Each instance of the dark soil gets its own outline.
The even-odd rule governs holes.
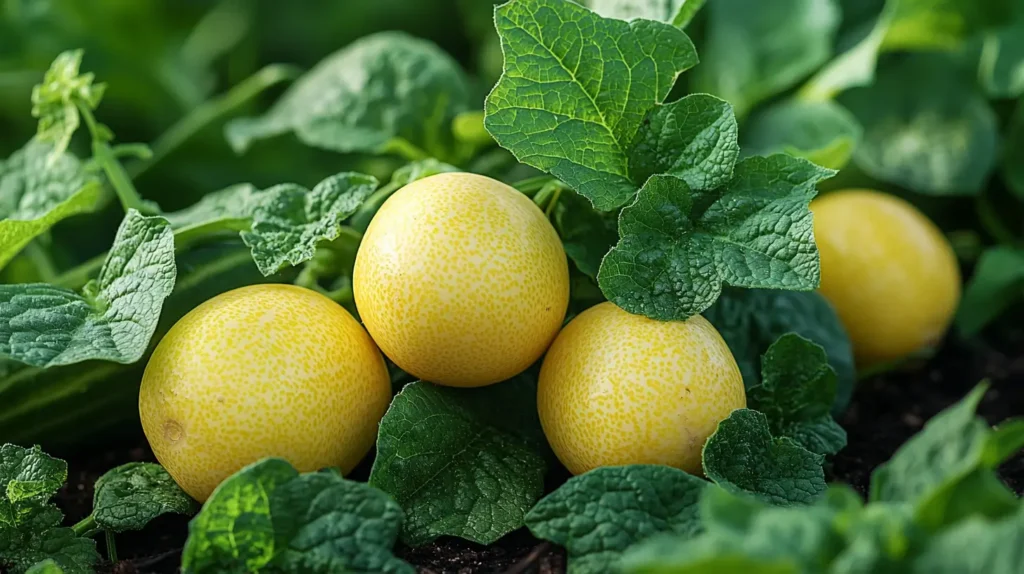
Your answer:
[[[1024,416],[1024,333],[1014,332],[996,347],[981,342],[949,342],[931,359],[908,364],[899,369],[862,380],[842,424],[848,430],[849,446],[832,460],[828,470],[830,480],[846,482],[866,494],[870,473],[935,414],[963,397],[979,380],[990,379],[991,387],[980,407],[980,414],[994,424],[1013,416]],[[552,574],[565,572],[564,550],[542,542],[523,530],[510,534],[495,544],[485,547],[457,539],[445,539],[417,548],[400,548],[395,552],[402,558],[418,566],[423,574],[514,573]],[[177,573],[181,549],[187,534],[187,517],[165,515],[141,533],[127,533],[117,536],[118,564],[104,564],[100,571],[121,573]],[[70,521],[80,520],[91,510],[92,484],[105,470],[127,461],[154,460],[143,439],[125,438],[125,446],[98,453],[85,451],[69,456],[69,483],[57,496]],[[1002,467],[1002,478],[1018,493],[1024,492],[1024,456],[1018,456]],[[548,477],[552,487],[566,479],[564,468]],[[370,466],[364,462],[352,478],[365,479]],[[105,553],[105,542],[98,541],[101,553]]]

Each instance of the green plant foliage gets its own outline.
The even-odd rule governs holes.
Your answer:
[[[65,365],[92,359],[131,363],[141,358],[156,327],[164,300],[172,291],[176,275],[173,235],[167,221],[161,217],[145,217],[134,211],[129,211],[118,230],[117,236],[97,279],[85,285],[81,293],[48,284],[0,285],[0,355],[39,367]]]
[[[166,513],[191,514],[194,509],[194,501],[180,489],[163,467],[152,463],[128,463],[108,471],[96,481],[92,514],[97,525],[102,529],[113,532],[121,532],[129,530],[141,530],[153,519]]]
[[[719,296],[723,283],[739,287],[808,290],[815,288],[819,282],[818,255],[813,240],[812,217],[807,208],[816,191],[814,185],[834,172],[784,154],[766,158],[752,157],[738,163],[732,180],[720,189],[703,193],[692,190],[683,179],[668,175],[652,176],[640,191],[635,202],[621,212],[619,224],[620,241],[603,261],[598,278],[602,291],[612,301],[628,311],[661,320],[682,320],[709,308]]]
[[[812,102],[797,100],[787,100],[760,110],[751,118],[744,133],[744,149],[751,154],[767,154],[780,152],[803,158],[821,166],[838,170],[846,166],[861,140],[862,129],[857,121],[849,111],[832,101]]]
[[[872,86],[849,91],[840,98],[864,128],[863,140],[853,156],[857,165],[871,176],[924,193],[938,195],[979,194],[996,162],[998,135],[995,113],[973,85],[957,73],[955,63],[943,55],[913,55],[885,61]]]
[[[577,574],[617,572],[617,562],[623,551],[638,542],[660,533],[671,533],[689,537],[700,533],[701,526],[697,510],[700,496],[710,485],[705,481],[674,468],[657,465],[632,465],[628,466],[599,468],[570,479],[562,486],[535,505],[526,518],[526,524],[535,536],[565,546],[569,555],[569,571]]]
[[[214,492],[189,526],[189,537],[184,548],[182,566],[183,572],[336,572],[404,574],[414,572],[410,566],[392,556],[390,550],[397,538],[403,511],[386,494],[366,485],[346,480],[333,470],[301,475],[285,461],[271,458],[250,465],[224,481]]]
[[[757,103],[792,87],[828,60],[832,53],[832,46],[839,19],[839,11],[835,0],[715,0],[708,5],[708,28],[702,54],[702,63],[695,71],[697,90],[712,93],[729,101],[736,109],[738,115],[743,116]]]
[[[0,566],[8,567],[15,573],[25,572],[48,558],[67,574],[91,573],[99,558],[92,540],[77,537],[72,529],[59,526],[64,515],[50,500],[67,478],[67,465],[62,461],[48,456],[37,447],[26,449],[8,443],[0,447]]]
[[[535,408],[535,382],[523,377],[512,380],[478,389],[447,388],[420,381],[407,385],[395,398],[380,425],[377,444],[377,455],[368,483],[393,496],[408,514],[402,530],[402,540],[409,545],[420,545],[442,536],[458,536],[485,545],[522,526],[526,514],[543,493],[545,473],[547,469],[546,446]]]
[[[236,150],[245,151],[254,140],[269,138],[291,131],[306,144],[340,152],[407,153],[408,146],[442,159],[451,158],[455,148],[449,126],[456,115],[468,109],[468,89],[462,71],[451,57],[428,42],[392,31],[368,36],[330,55],[299,80],[266,115],[253,119],[238,119],[228,125],[226,136]]]
[[[588,4],[594,11],[605,17],[624,20],[641,19],[654,20],[669,23],[680,28],[685,28],[705,4],[707,0],[590,0]]]
[[[34,238],[44,233],[63,219],[96,209],[102,197],[102,189],[98,180],[83,169],[81,163],[69,153],[62,153],[51,161],[52,146],[33,139],[6,160],[0,160],[0,270]]]
[[[580,6],[560,0],[539,0],[531,2],[512,1],[496,9],[496,24],[505,56],[504,73],[487,99],[485,126],[500,145],[509,149],[523,162],[554,175],[605,211],[627,203],[642,183],[632,176],[629,163],[631,146],[647,114],[666,99],[678,74],[698,63],[695,49],[686,34],[668,24],[645,20],[626,22],[601,17]],[[562,95],[556,99],[543,97],[554,88]],[[558,34],[548,37],[539,30],[559,30]]]
[[[716,303],[702,314],[711,322],[726,341],[736,360],[748,389],[761,384],[761,357],[778,338],[788,333],[794,333],[812,341],[824,349],[829,363],[837,375],[836,398],[832,414],[839,414],[844,410],[852,395],[856,377],[851,342],[831,305],[819,294],[812,292],[726,288]]]

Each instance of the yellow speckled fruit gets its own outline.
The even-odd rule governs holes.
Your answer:
[[[847,190],[828,194],[812,202],[815,235],[821,262],[821,293],[831,302],[849,333],[858,364],[863,367],[899,359],[939,341],[954,315],[961,294],[961,280],[955,254],[938,228],[912,205],[897,197],[871,190]]]
[[[426,381],[457,387],[476,387],[509,379],[540,358],[558,332],[567,309],[569,292],[568,264],[559,237],[542,212],[527,197],[511,187],[487,177],[465,173],[448,173],[425,178],[402,188],[385,202],[367,229],[357,254],[354,273],[354,295],[359,313],[369,333],[388,357],[404,370]]]
[[[545,357],[539,379],[538,406],[543,429],[557,457],[575,475],[603,466],[650,463],[669,465],[694,474],[701,474],[701,450],[706,439],[733,410],[746,407],[744,384],[735,359],[716,329],[700,315],[683,322],[661,322],[628,313],[607,301],[580,314],[562,330]]]
[[[206,301],[181,319],[160,342],[146,367],[140,391],[140,412],[143,429],[158,460],[187,494],[203,502],[221,481],[244,466],[267,456],[283,457],[304,472],[337,465],[346,474],[365,455],[374,442],[377,426],[390,400],[390,381],[383,358],[366,332],[345,309],[314,291],[288,285],[256,285],[233,290]]]

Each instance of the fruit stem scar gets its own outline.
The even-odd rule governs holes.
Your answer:
[[[179,423],[173,420],[167,420],[163,426],[163,431],[166,439],[171,442],[176,442],[182,439],[184,435],[184,429]]]

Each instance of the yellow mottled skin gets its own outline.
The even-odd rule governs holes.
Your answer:
[[[558,332],[567,309],[569,293],[568,263],[558,235],[542,212],[530,199],[507,185],[483,176],[465,173],[448,173],[425,178],[402,188],[384,203],[365,233],[356,258],[354,274],[354,296],[362,321],[383,352],[404,370],[422,379],[447,386],[476,387],[509,379],[540,358]]]
[[[543,429],[557,457],[575,475],[603,466],[650,463],[669,465],[694,474],[701,474],[701,450],[706,439],[733,410],[746,407],[745,390],[737,362],[716,329],[700,315],[683,322],[660,322],[624,311],[608,301],[582,312],[562,330],[545,357],[539,379],[538,406]]]
[[[244,466],[267,456],[283,457],[303,472],[337,465],[346,474],[365,455],[374,442],[377,426],[387,407],[392,392],[384,359],[369,336],[345,309],[315,291],[288,285],[256,285],[233,290],[206,301],[181,319],[160,342],[146,367],[140,391],[140,412],[143,428],[155,455],[185,492],[203,502],[221,481]]]
[[[950,324],[961,295],[961,279],[955,254],[941,232],[927,217],[906,201],[881,192],[866,190],[846,190],[828,194],[812,202],[816,242],[820,253],[821,271],[820,292],[832,303],[850,336],[858,365],[865,367],[896,360],[939,341]]]

